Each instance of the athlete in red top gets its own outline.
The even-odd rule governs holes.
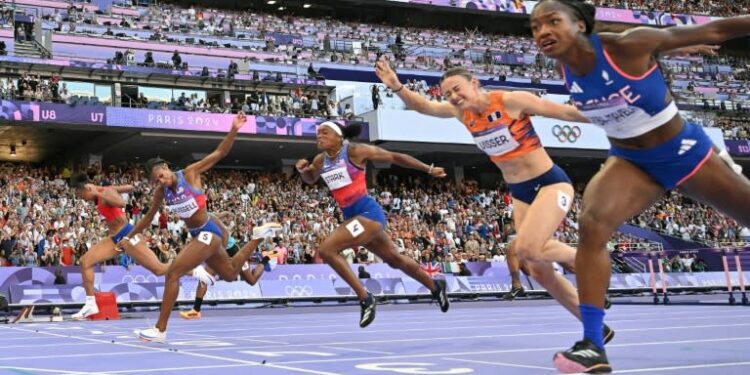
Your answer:
[[[478,80],[464,68],[451,68],[440,78],[441,89],[448,102],[430,101],[402,85],[386,59],[382,59],[376,63],[376,75],[401,98],[409,108],[430,116],[458,119],[472,135],[477,146],[486,153],[500,170],[509,187],[513,200],[513,216],[517,235],[511,246],[516,255],[523,259],[532,277],[539,283],[572,314],[581,319],[575,287],[561,275],[553,271],[552,262],[569,265],[574,264],[576,250],[552,238],[556,230],[570,209],[574,195],[574,188],[566,173],[553,162],[543,147],[530,122],[529,115],[540,115],[566,121],[589,122],[576,108],[544,100],[528,92],[520,91],[507,92],[501,91],[488,92],[480,88]],[[605,328],[610,340],[612,331]],[[518,284],[512,292],[522,290]],[[515,266],[509,258],[509,269]]]
[[[130,192],[134,189],[132,185],[110,186],[97,186],[89,182],[88,176],[84,173],[71,177],[71,185],[75,190],[77,196],[85,200],[96,202],[98,211],[103,218],[108,228],[108,236],[93,246],[82,256],[80,262],[83,284],[86,294],[86,302],[80,311],[72,315],[72,319],[84,319],[99,312],[94,296],[94,265],[117,256],[122,249],[115,245],[134,228],[128,221],[122,209],[126,205],[120,194]],[[166,273],[168,265],[161,263],[153,252],[147,247],[145,242],[141,242],[136,246],[130,246],[125,250],[127,254],[134,258],[138,264],[142,265],[158,276]],[[202,268],[198,268],[192,272],[198,278],[207,282],[211,281],[210,276]]]

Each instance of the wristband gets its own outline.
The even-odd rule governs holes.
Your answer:
[[[391,91],[394,93],[398,93],[399,91],[403,90],[404,86],[403,83],[398,89]]]
[[[434,163],[432,163],[429,167],[429,169],[427,173],[430,174],[432,174],[432,172],[434,168]]]

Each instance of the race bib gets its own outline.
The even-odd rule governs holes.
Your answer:
[[[517,148],[519,144],[511,134],[507,127],[500,127],[493,130],[486,134],[474,136],[474,141],[478,148],[490,156],[500,156]]]
[[[168,206],[169,211],[175,214],[181,218],[189,218],[198,211],[199,207],[195,199],[191,197],[189,200],[182,202],[174,204]]]
[[[334,190],[342,188],[351,184],[352,181],[345,167],[340,167],[321,174],[321,176],[326,183],[330,190]]]
[[[198,233],[197,240],[200,242],[206,245],[210,245],[213,237],[213,233],[205,231]]]

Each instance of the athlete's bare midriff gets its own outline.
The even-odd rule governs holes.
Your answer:
[[[495,164],[500,170],[506,183],[521,183],[535,178],[549,171],[553,164],[552,160],[544,149],[540,148],[506,161],[496,161]]]
[[[646,133],[636,137],[624,139],[619,139],[609,138],[610,143],[614,146],[627,149],[647,149],[655,147],[664,143],[672,139],[682,131],[684,123],[681,117],[678,115],[673,117],[670,121]]]

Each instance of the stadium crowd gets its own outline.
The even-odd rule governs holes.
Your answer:
[[[421,176],[381,174],[373,191],[388,213],[389,232],[402,252],[419,261],[459,262],[464,261],[504,260],[506,244],[513,232],[511,199],[503,187],[481,190],[473,180],[458,184],[443,180],[428,180]],[[72,173],[69,168],[35,167],[24,164],[5,164],[0,179],[0,265],[75,265],[82,255],[105,234],[94,206],[74,197],[66,182]],[[241,243],[247,242],[253,227],[268,219],[283,223],[283,234],[271,245],[280,263],[317,263],[316,246],[339,224],[340,214],[327,190],[320,186],[309,187],[301,183],[298,177],[277,173],[219,170],[208,173],[204,179],[210,210],[214,212],[230,211],[235,219],[229,223],[233,236]],[[704,206],[696,204],[677,194],[672,194],[635,219],[630,224],[689,240],[710,243],[750,241],[750,230]],[[142,168],[136,165],[105,168],[94,165],[87,172],[97,183],[114,184],[134,183],[138,189],[127,197],[125,210],[131,221],[139,220],[148,209],[148,200],[154,187],[146,182]],[[182,223],[163,210],[152,221],[148,234],[151,248],[164,262],[174,258],[189,235]],[[577,215],[581,208],[578,199],[556,235],[562,242],[577,243]],[[624,251],[638,248],[647,241],[621,233],[610,241],[610,250]],[[343,254],[350,262],[376,262],[377,258],[363,248],[346,250]],[[109,263],[127,265],[134,261],[123,254]]]

